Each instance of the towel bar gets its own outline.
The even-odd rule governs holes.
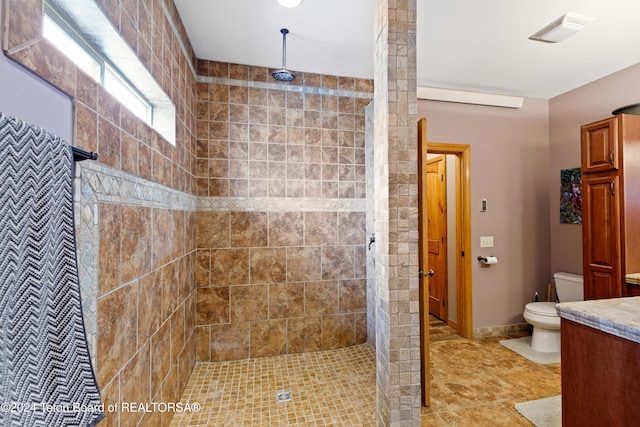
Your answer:
[[[90,152],[74,147],[72,147],[72,149],[74,161],[93,160],[97,160],[98,158],[98,153],[94,152]]]

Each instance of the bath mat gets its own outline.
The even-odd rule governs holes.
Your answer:
[[[562,425],[561,408],[561,395],[530,401],[519,403],[515,405],[515,409],[523,416],[537,427],[559,427]]]
[[[531,348],[531,335],[526,337],[518,338],[500,341],[500,344],[519,354],[532,362],[540,364],[549,364],[560,363],[560,352],[554,353],[545,353],[536,351]]]

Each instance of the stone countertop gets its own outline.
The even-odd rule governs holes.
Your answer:
[[[556,305],[556,309],[560,317],[629,340],[640,343],[640,297],[627,297],[625,298],[618,298],[560,303]]]

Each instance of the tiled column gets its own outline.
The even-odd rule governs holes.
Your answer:
[[[374,67],[375,107],[374,142],[374,175],[375,189],[377,313],[376,335],[378,407],[377,424],[387,426],[420,426],[420,347],[418,277],[417,142],[416,61],[416,0],[378,0],[375,25],[376,30]]]

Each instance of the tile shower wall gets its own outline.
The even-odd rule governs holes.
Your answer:
[[[375,85],[374,164],[376,251],[377,322],[376,328],[377,384],[377,425],[394,426],[419,426],[421,407],[421,372],[418,271],[418,195],[417,154],[416,1],[378,0],[375,21]]]
[[[197,192],[198,196],[221,197],[353,198],[366,197],[364,149],[364,109],[372,97],[372,82],[368,80],[299,73],[295,84],[278,84],[273,81],[267,68],[203,61],[198,61],[197,116],[197,158],[195,172],[198,185]]]
[[[150,207],[130,196],[122,195],[118,203],[102,202],[98,204],[99,227],[98,270],[99,296],[97,302],[98,322],[96,373],[105,405],[116,405],[126,401],[143,404],[150,402],[178,402],[195,364],[195,234],[196,210],[189,211],[157,206],[169,206],[166,201]],[[168,423],[171,412],[108,412],[107,424],[134,425],[142,420],[150,425],[164,425]],[[122,204],[123,199],[130,203]]]
[[[367,341],[371,348],[376,348],[376,328],[377,310],[376,293],[377,289],[376,280],[376,263],[375,256],[376,250],[375,235],[375,199],[373,166],[374,160],[374,146],[373,142],[374,134],[374,103],[372,102],[365,108],[365,114],[366,152],[365,151],[367,183],[366,212],[367,259],[366,279],[367,283],[366,297],[367,313]]]
[[[195,160],[195,58],[173,2],[166,0],[97,0],[97,4],[171,99],[176,107],[176,146],[171,145],[118,102],[41,37],[43,0],[4,0],[4,49],[6,54],[71,97],[74,105],[74,146],[99,153],[99,163],[90,180],[80,180],[82,198],[95,201],[83,205],[76,196],[79,246],[90,249],[79,254],[80,276],[84,298],[88,292],[94,299],[84,300],[83,305],[98,382],[106,405],[124,402],[171,402],[179,399],[195,363],[195,222],[195,179],[191,171]],[[108,412],[104,425],[168,425],[172,412],[121,412]],[[171,198],[147,198],[155,190],[194,200],[182,206],[175,206]]]
[[[367,342],[366,303],[364,107],[372,100],[372,81],[299,73],[295,84],[274,84],[266,68],[202,61],[198,62],[196,176],[199,199],[197,235],[197,356],[199,361],[221,361],[337,348]]]

